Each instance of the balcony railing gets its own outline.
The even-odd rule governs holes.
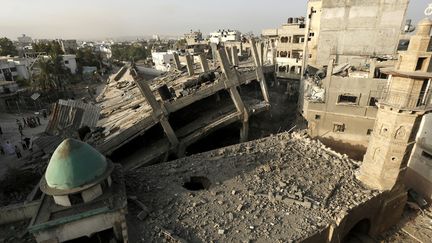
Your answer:
[[[406,92],[400,91],[395,91],[383,90],[379,103],[389,105],[404,110],[404,109],[413,110],[423,110],[432,109],[431,96],[431,92],[429,91],[425,92],[421,92],[417,94],[410,94]]]

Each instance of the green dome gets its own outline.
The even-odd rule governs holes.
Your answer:
[[[103,175],[107,170],[108,164],[104,156],[88,144],[74,139],[66,139],[55,150],[46,169],[45,178],[47,186],[52,189],[63,190],[69,190],[78,188],[90,183],[92,183]]]

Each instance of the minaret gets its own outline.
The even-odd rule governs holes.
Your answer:
[[[432,110],[430,95],[431,91],[432,65],[431,61],[432,51],[432,46],[430,33],[432,26],[432,21],[427,18],[418,23],[416,34],[411,37],[409,46],[407,51],[401,53],[398,61],[394,68],[382,71],[389,74],[388,86],[378,104],[378,112],[374,128],[369,145],[362,164],[358,178],[369,187],[379,190],[390,190],[401,183],[404,175],[422,116],[427,112]]]

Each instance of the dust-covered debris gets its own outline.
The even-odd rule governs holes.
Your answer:
[[[285,242],[302,238],[324,228],[339,216],[346,214],[348,210],[378,194],[363,187],[355,178],[354,172],[358,165],[345,156],[330,151],[320,142],[295,134],[282,133],[278,135],[205,153],[195,155],[168,163],[140,169],[127,175],[128,193],[135,195],[152,211],[143,222],[133,218],[129,219],[138,233],[137,239],[160,242],[158,227],[168,229],[175,235],[190,242],[208,242],[212,240],[231,241],[244,241],[253,240]],[[184,183],[190,181],[192,177],[206,178],[210,183],[208,187],[200,184],[206,180],[195,181],[197,190],[185,189]],[[141,210],[132,207],[130,211]]]

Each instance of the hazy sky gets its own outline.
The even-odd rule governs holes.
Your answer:
[[[167,35],[180,35],[192,29],[199,29],[206,34],[212,31],[224,28],[238,29],[243,32],[253,31],[258,34],[263,28],[274,28],[285,22],[288,16],[305,16],[307,0],[67,0],[2,0],[0,19],[0,36],[6,36],[13,39],[24,33],[34,38],[74,38],[78,39],[118,37],[125,36],[139,36],[156,34]],[[411,0],[408,12],[408,17],[416,21],[424,17],[423,11],[432,0]]]

